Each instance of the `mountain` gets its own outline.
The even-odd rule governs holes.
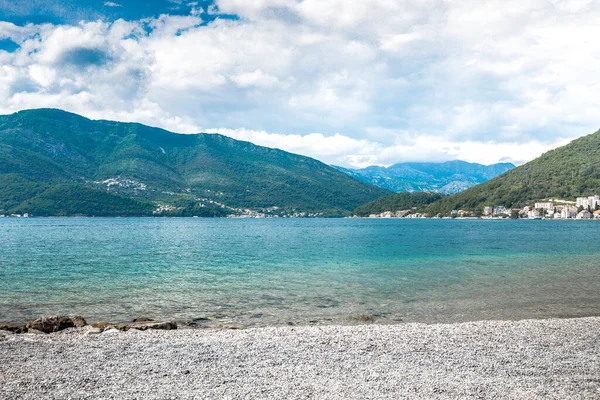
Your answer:
[[[548,152],[536,159],[512,170],[496,178],[455,195],[443,199],[433,204],[429,209],[429,215],[435,215],[439,213],[446,214],[455,209],[463,209],[481,212],[484,206],[493,205],[504,206],[508,208],[520,207],[530,202],[543,199],[556,198],[567,200],[573,200],[577,197],[595,194],[600,194],[600,131],[593,134],[579,138],[564,146]]]
[[[373,166],[362,169],[349,169],[333,166],[339,170],[359,180],[396,192],[435,192],[445,194],[452,194],[457,193],[476,185],[485,182],[514,168],[512,163],[500,163],[487,166],[479,164],[460,161],[450,161],[441,163],[399,163],[389,167]]]
[[[154,214],[216,216],[240,213],[248,209],[279,215],[297,213],[323,213],[327,215],[346,215],[359,205],[389,194],[386,190],[356,180],[314,159],[252,144],[216,134],[178,134],[140,124],[92,120],[56,109],[37,109],[0,117],[0,213],[26,212],[38,215],[150,215]]]

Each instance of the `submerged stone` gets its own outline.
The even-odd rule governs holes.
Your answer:
[[[155,320],[145,317],[139,317],[141,318],[137,318],[132,321],[134,322],[150,322]]]
[[[373,315],[365,314],[358,314],[360,315],[353,316],[352,319],[361,322],[373,322],[375,318],[374,319]]]

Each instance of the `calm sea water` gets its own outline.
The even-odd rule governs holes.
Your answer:
[[[600,315],[600,223],[586,221],[385,220],[352,219],[109,219],[0,219],[0,322],[23,322],[40,315],[81,314],[91,321],[122,321],[142,316],[194,320],[207,327],[331,323],[361,323],[370,316],[378,323],[414,322],[449,322],[486,319],[511,319]]]

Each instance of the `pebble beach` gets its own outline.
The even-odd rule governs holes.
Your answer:
[[[99,333],[91,331],[89,326],[48,334],[16,334],[0,331],[0,399],[77,399],[92,398],[115,399],[393,399],[404,398],[427,399],[501,398],[510,399],[600,399],[600,318],[587,318],[508,321],[485,321],[454,324],[418,324],[338,326],[272,327],[238,330],[188,329],[139,331],[134,329],[123,332],[112,329]]]

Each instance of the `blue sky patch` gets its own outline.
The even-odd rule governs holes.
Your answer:
[[[63,24],[76,24],[81,21],[92,21],[99,20],[110,22],[120,19],[131,20],[137,20],[154,17],[164,14],[179,16],[185,16],[199,13],[204,22],[210,22],[217,18],[238,19],[233,15],[216,15],[207,13],[208,7],[216,7],[213,0],[79,0],[33,0],[12,2],[8,0],[0,0],[0,20],[10,22],[17,25],[49,23],[58,25]]]
[[[11,53],[15,51],[21,47],[16,43],[10,39],[0,39],[0,50],[3,50],[8,52]]]

